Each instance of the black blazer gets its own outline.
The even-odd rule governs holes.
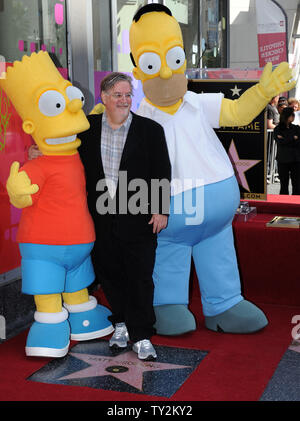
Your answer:
[[[274,138],[277,144],[277,154],[276,158],[278,162],[283,163],[300,162],[300,126],[292,124],[290,124],[289,128],[281,127],[281,125],[276,126],[274,130]]]
[[[121,188],[121,194],[127,194],[127,205],[131,197],[135,204],[138,192],[138,188],[133,191],[128,191],[128,184],[135,179],[142,179],[147,183],[148,191],[148,197],[143,202],[143,212],[134,215],[128,212],[124,213],[124,200],[121,205],[118,200],[120,196],[120,182],[116,192],[116,213],[100,215],[97,210],[97,200],[103,202],[103,198],[108,196],[106,183],[103,182],[105,178],[101,156],[101,136],[102,114],[88,116],[90,129],[78,135],[82,143],[78,150],[85,169],[89,209],[95,223],[96,235],[101,237],[101,230],[112,229],[117,237],[132,241],[145,240],[153,236],[152,232],[153,226],[148,224],[151,217],[151,200],[153,204],[151,196],[151,179],[167,179],[170,183],[171,175],[171,167],[163,128],[157,123],[147,118],[132,113],[132,120],[124,147],[120,163],[119,171],[126,171],[127,183],[125,190]],[[105,185],[105,192],[97,190],[96,186],[99,180]],[[153,213],[167,213],[162,207],[162,200],[160,200],[158,212]],[[167,200],[168,206],[170,199],[170,189],[168,189]]]

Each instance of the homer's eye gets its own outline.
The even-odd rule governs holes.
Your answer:
[[[82,92],[79,88],[72,86],[68,86],[66,89],[66,94],[68,97],[70,101],[74,99],[80,99],[84,106],[85,100],[84,96]]]
[[[139,59],[139,66],[142,71],[147,74],[152,75],[157,73],[160,69],[161,65],[161,61],[159,55],[151,52],[149,52],[141,55]]]
[[[185,59],[185,55],[184,51],[181,47],[177,46],[172,48],[167,52],[166,56],[166,60],[168,65],[172,70],[176,70],[180,68],[184,63]]]
[[[51,117],[56,116],[62,113],[65,109],[66,104],[63,95],[61,94],[57,91],[53,90],[49,90],[49,91],[44,92],[39,99],[38,105],[41,112],[43,115]]]

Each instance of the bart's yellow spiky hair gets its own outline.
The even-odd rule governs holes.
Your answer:
[[[47,52],[41,51],[40,52],[31,54],[31,56],[23,56],[22,61],[15,61],[12,66],[8,67],[6,73],[2,74],[2,79],[0,79],[0,85],[4,90],[12,102],[23,121],[26,117],[26,109],[29,101],[32,101],[33,95],[41,86],[48,83],[55,84],[63,79]]]

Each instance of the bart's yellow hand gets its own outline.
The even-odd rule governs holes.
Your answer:
[[[272,65],[269,61],[265,67],[260,79],[259,83],[246,90],[238,100],[231,100],[223,97],[221,107],[220,120],[219,124],[226,127],[235,126],[244,126],[251,123],[254,118],[257,117],[266,106],[272,97],[289,90],[293,89],[297,81],[289,82],[292,77],[292,72],[287,62],[282,62],[272,73]]]
[[[102,114],[104,112],[105,108],[105,107],[102,103],[98,103],[92,110],[89,115]]]
[[[280,63],[278,67],[272,72],[272,64],[270,61],[265,67],[260,79],[258,86],[264,96],[269,100],[273,97],[282,93],[290,90],[294,88],[296,84],[296,81],[290,82],[289,81],[292,77],[292,69],[289,68],[289,63],[285,62]]]
[[[6,186],[10,201],[15,207],[21,209],[32,205],[32,200],[31,195],[37,192],[39,188],[37,184],[31,184],[31,181],[25,171],[19,172],[19,162],[13,162],[10,169],[10,173],[7,182]]]

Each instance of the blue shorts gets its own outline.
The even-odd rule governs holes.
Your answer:
[[[188,304],[189,298],[189,282],[192,257],[194,262],[199,282],[204,316],[213,316],[225,311],[243,299],[241,295],[241,287],[232,230],[232,220],[239,203],[240,197],[239,189],[235,176],[225,180],[183,192],[171,198],[170,213],[167,228],[159,233],[153,277],[155,286],[154,295],[154,305],[177,304]]]
[[[50,294],[66,292],[70,293],[78,291],[87,287],[94,281],[95,276],[90,254],[95,243],[69,245],[49,245],[26,243],[20,243],[19,246],[22,259],[22,293],[33,295],[44,294]]]

